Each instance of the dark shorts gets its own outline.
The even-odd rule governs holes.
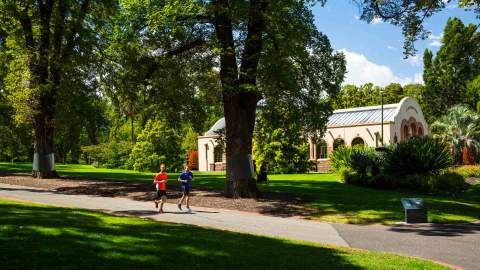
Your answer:
[[[163,196],[167,196],[166,190],[158,190],[157,193],[157,199],[162,197]]]
[[[189,195],[190,191],[190,187],[186,187],[182,186],[182,189],[183,195]]]

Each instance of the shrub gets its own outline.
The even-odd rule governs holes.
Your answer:
[[[371,177],[367,178],[366,182],[366,186],[374,188],[383,189],[389,189],[395,187],[394,185],[395,179],[391,176],[380,173],[376,175],[374,175]]]
[[[409,141],[391,145],[385,156],[385,173],[402,176],[414,174],[418,174],[422,175],[429,174],[437,174],[442,170],[448,168],[452,163],[452,156],[446,144],[429,137],[427,137],[410,139]]]
[[[465,166],[460,166],[453,169],[452,170],[452,171],[465,177],[480,177],[480,166],[478,165],[463,165]]]
[[[380,166],[378,153],[373,148],[360,146],[356,146],[352,148],[350,159],[350,167],[356,172],[360,175],[366,177],[370,177],[379,173]]]
[[[345,168],[350,168],[351,162],[351,158],[352,148],[350,147],[343,147],[343,146],[338,148],[330,154],[329,159],[330,157],[330,163],[333,169],[338,172]]]
[[[260,139],[258,133],[254,146],[254,154],[257,165],[265,164],[270,172],[275,173],[303,173],[308,171],[309,167],[309,145],[298,138],[295,134],[291,134],[287,129],[279,128],[274,130]]]
[[[465,187],[465,181],[463,176],[457,173],[451,172],[447,172],[437,176],[433,176],[430,178],[429,185],[430,190],[434,193],[455,195],[461,192]]]
[[[188,156],[188,165],[191,170],[198,170],[198,151],[190,151],[189,155]]]
[[[164,162],[168,171],[179,171],[184,161],[182,158],[182,151],[179,143],[180,139],[176,132],[162,121],[155,121],[149,120],[142,131],[137,138],[137,142],[132,150],[130,157],[133,162],[133,166],[135,170],[142,171],[146,170],[153,171],[157,171],[159,162]]]
[[[104,143],[96,145],[85,146],[81,148],[84,156],[87,160],[87,163],[93,163],[97,167],[114,168],[118,168],[122,167],[126,163],[131,152],[133,147],[133,143],[124,141],[120,142],[111,141],[113,142]]]

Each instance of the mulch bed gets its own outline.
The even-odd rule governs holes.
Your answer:
[[[98,196],[127,198],[140,201],[151,201],[155,196],[153,184],[140,182],[109,181],[97,179],[70,177],[66,177],[51,179],[34,179],[29,174],[21,173],[12,173],[0,172],[0,183],[40,188],[55,191],[64,194],[77,194]],[[205,189],[194,187],[191,192],[192,196],[189,203],[194,207],[195,206],[234,210],[259,213],[277,216],[307,218],[316,212],[317,210],[307,207],[307,203],[313,201],[313,197],[302,195],[288,193],[272,192],[263,192],[255,199],[236,199],[226,198],[223,191]],[[181,196],[181,191],[178,186],[167,191],[168,195],[168,203],[176,203]]]

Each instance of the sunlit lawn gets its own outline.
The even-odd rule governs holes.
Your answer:
[[[85,210],[62,208],[0,200],[0,249],[1,269],[78,269],[82,270],[107,269],[244,269],[425,269],[449,269],[428,261],[389,254],[318,245],[308,243],[208,229],[194,226],[150,221],[138,218],[118,217]]]
[[[315,199],[308,205],[318,211],[310,218],[331,222],[364,224],[371,223],[382,223],[389,224],[402,221],[404,217],[400,199],[404,197],[422,197],[426,199],[429,213],[429,221],[434,222],[470,222],[480,219],[480,184],[475,185],[459,198],[431,196],[426,196],[407,192],[369,189],[344,184],[339,182],[335,174],[287,174],[283,175],[269,175],[270,181],[269,185],[260,185],[260,190],[286,192],[310,195]],[[143,181],[152,181],[153,174],[136,172],[127,170],[107,169],[96,168],[86,165],[58,165],[57,169],[62,176],[88,177],[112,180]],[[221,173],[195,173],[196,178],[195,186],[208,188],[223,189],[225,185],[225,175]],[[0,170],[31,171],[31,164],[9,163],[0,163]],[[176,178],[178,173],[170,173],[170,177]],[[175,180],[170,184],[177,184]]]

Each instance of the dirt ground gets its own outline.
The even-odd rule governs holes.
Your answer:
[[[0,172],[0,183],[40,188],[58,192],[64,194],[77,194],[112,197],[121,197],[141,201],[153,200],[155,197],[154,186],[150,183],[134,182],[112,181],[98,180],[100,179],[76,178],[36,179],[27,174],[21,173],[10,173]],[[263,192],[255,199],[234,199],[226,198],[223,191],[202,189],[195,187],[191,191],[191,196],[190,203],[192,207],[198,206],[252,212],[277,216],[293,216],[307,218],[316,212],[317,210],[307,207],[307,203],[314,199],[307,196],[287,193],[271,192]],[[181,190],[177,186],[172,189],[167,190],[168,200],[169,203],[176,203],[181,196]]]

